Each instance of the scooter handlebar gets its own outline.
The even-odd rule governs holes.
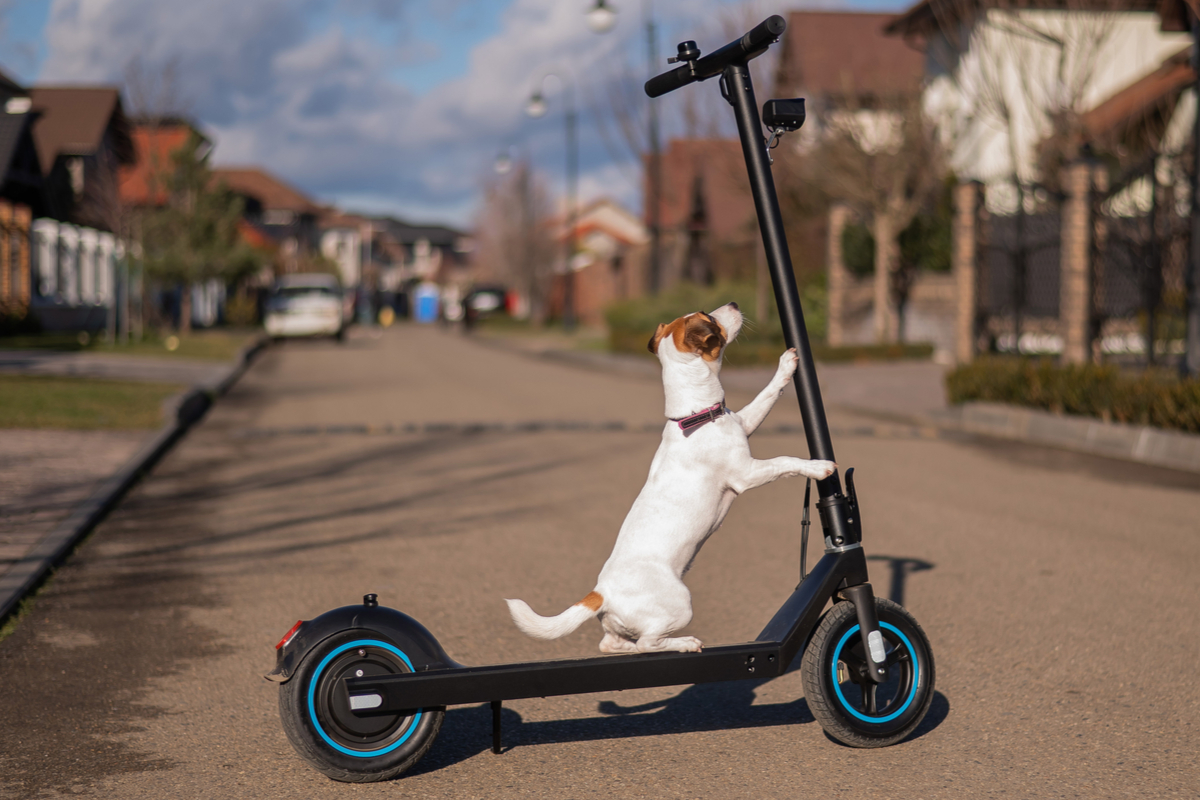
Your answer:
[[[729,64],[750,60],[765,51],[786,30],[786,21],[782,16],[772,15],[743,36],[708,55],[661,74],[647,81],[644,88],[647,95],[652,98],[661,96],[698,80],[702,81],[721,73]]]

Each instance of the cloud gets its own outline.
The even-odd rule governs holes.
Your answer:
[[[563,117],[564,90],[550,80],[545,83],[551,111],[543,120],[528,120],[521,111],[535,81],[548,70],[572,76],[577,83],[583,197],[605,192],[636,203],[636,190],[617,175],[584,101],[604,93],[583,90],[602,82],[627,62],[644,63],[637,3],[627,0],[617,31],[604,37],[589,33],[582,17],[588,3],[560,0],[514,0],[499,18],[495,32],[456,54],[455,20],[482,18],[480,0],[444,0],[440,3],[397,0],[193,0],[187,4],[154,0],[54,0],[46,33],[48,52],[39,81],[120,82],[132,57],[153,70],[173,65],[180,97],[188,98],[188,111],[215,135],[218,163],[259,164],[322,200],[369,200],[376,210],[391,207],[415,217],[466,223],[483,174],[501,148],[518,143],[532,153],[535,166],[551,174],[551,185],[561,186],[565,160]],[[395,76],[449,54],[462,60],[456,75],[421,93],[404,85]],[[661,19],[687,19],[694,29],[719,0],[661,0],[656,5]],[[665,53],[676,30],[666,25],[659,47]]]

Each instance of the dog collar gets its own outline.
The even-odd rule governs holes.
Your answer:
[[[711,407],[689,416],[681,418],[667,418],[671,421],[677,422],[680,429],[686,436],[693,432],[700,427],[721,417],[726,411],[724,399]]]

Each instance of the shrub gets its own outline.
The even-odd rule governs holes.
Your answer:
[[[17,336],[41,333],[41,325],[26,305],[17,303],[7,303],[0,301],[0,336]]]
[[[784,339],[781,325],[773,310],[770,318],[765,321],[750,318],[755,306],[755,286],[749,283],[729,283],[706,287],[684,282],[656,296],[623,301],[610,306],[606,312],[610,351],[647,354],[647,344],[659,324],[699,310],[710,311],[730,301],[735,301],[747,316],[742,330],[734,344],[726,352],[726,364],[744,365],[776,362],[784,348]],[[815,282],[802,291],[801,302],[810,339],[823,339],[825,323],[825,294],[823,285]]]
[[[1078,365],[1058,366],[1048,360],[982,357],[947,374],[946,383],[949,400],[954,404],[977,400],[999,402],[1069,414],[1098,417],[1106,420],[1200,433],[1200,379],[1181,380],[1173,372],[1148,370],[1138,375],[1123,374],[1113,365]]]

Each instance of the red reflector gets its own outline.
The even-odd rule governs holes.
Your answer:
[[[298,631],[305,621],[299,620],[288,631],[278,643],[275,649],[280,649],[288,644]]]

